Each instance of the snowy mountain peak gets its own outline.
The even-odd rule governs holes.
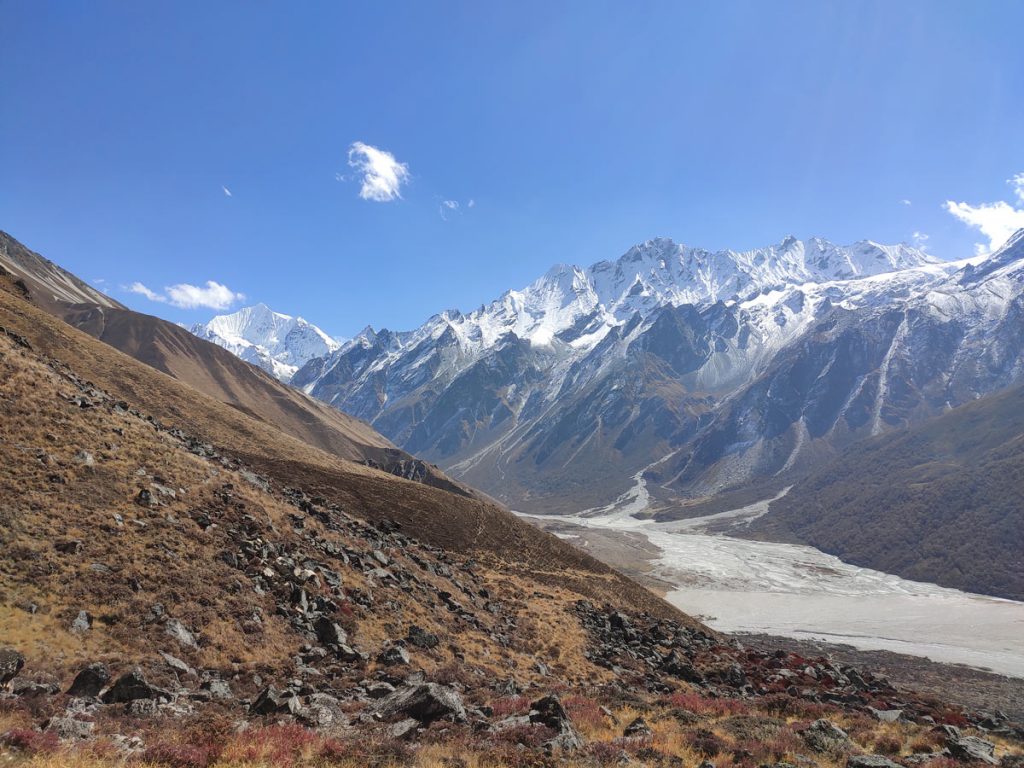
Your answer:
[[[195,325],[190,329],[193,334],[219,345],[241,358],[260,367],[283,381],[289,381],[294,372],[311,359],[328,355],[341,347],[341,343],[302,318],[275,312],[262,302],[253,306],[243,308],[233,313],[214,317],[208,323]]]

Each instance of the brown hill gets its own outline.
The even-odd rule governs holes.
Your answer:
[[[590,597],[677,618],[682,616],[647,590],[557,538],[540,531],[493,504],[470,495],[408,481],[349,460],[280,430],[268,420],[252,417],[241,408],[226,404],[101,342],[63,322],[26,300],[7,277],[0,280],[0,325],[30,340],[34,351],[67,364],[80,376],[170,426],[227,451],[285,486],[296,486],[328,498],[368,520],[394,520],[432,544],[462,553],[507,558],[510,565],[555,583],[572,583]],[[210,353],[209,360],[231,359],[255,381],[275,382],[257,368],[240,361],[214,345],[195,339],[197,346]],[[157,330],[158,346],[140,345],[138,350],[166,349],[162,335],[167,323],[155,322],[142,335],[152,338],[151,330]],[[130,332],[131,324],[144,316],[117,311],[124,324],[119,340],[140,338]],[[341,424],[362,424],[313,401],[309,401]],[[187,366],[180,354],[172,357],[176,366]],[[233,383],[231,392],[245,392]],[[216,369],[206,381],[216,380]]]

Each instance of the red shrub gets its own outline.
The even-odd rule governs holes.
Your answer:
[[[747,712],[749,708],[746,702],[737,699],[719,698],[707,698],[695,693],[679,693],[668,696],[668,702],[671,706],[685,709],[696,714],[722,717],[723,716],[743,714]]]
[[[575,724],[594,728],[598,728],[604,725],[606,716],[601,709],[601,705],[592,699],[582,696],[571,696],[562,700],[563,706],[570,718]]]
[[[219,756],[219,749],[209,746],[203,746],[172,744],[158,744],[147,747],[140,757],[140,762],[170,768],[208,768],[216,762]]]
[[[265,760],[276,766],[285,766],[292,765],[302,752],[320,741],[316,733],[296,724],[271,725],[241,734],[241,748],[235,758],[242,762],[249,761]]]
[[[46,733],[26,728],[17,728],[8,731],[0,736],[0,743],[30,755],[50,753],[56,751],[59,745],[58,737],[53,733]]]
[[[517,715],[524,714],[529,711],[530,701],[527,697],[521,696],[510,696],[495,700],[491,704],[495,718],[504,718],[513,715]]]

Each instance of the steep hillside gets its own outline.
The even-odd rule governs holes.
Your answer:
[[[21,281],[25,292],[30,292],[34,299],[39,305],[52,310],[64,304],[85,302],[113,308],[125,308],[120,303],[92,287],[74,275],[40,255],[28,249],[5,232],[0,231],[0,269],[10,273],[16,281]]]
[[[823,466],[795,484],[788,494],[771,505],[769,514],[754,522],[751,529],[762,535],[808,543],[852,563],[915,579],[1024,601],[1024,388],[1019,388],[960,407],[915,428],[888,434],[851,447],[837,460]]]
[[[138,360],[181,381],[195,389],[312,446],[338,456],[461,494],[470,492],[433,467],[399,449],[365,423],[286,386],[272,376],[214,344],[202,340],[171,322],[132,311],[98,292],[72,274],[26,248],[5,233],[0,233],[0,268],[5,268],[14,282],[8,287],[42,308]],[[153,399],[153,412],[159,415],[167,413],[168,403]]]
[[[646,610],[679,618],[679,614],[648,591],[554,537],[541,532],[511,514],[454,486],[447,490],[441,478],[435,485],[408,480],[345,459],[286,434],[265,420],[254,418],[150,367],[42,311],[18,293],[8,277],[0,280],[0,326],[29,339],[35,352],[68,363],[83,378],[170,426],[215,446],[230,446],[232,455],[284,486],[297,486],[349,508],[356,508],[365,519],[397,521],[428,543],[468,555],[505,558],[517,568],[536,572],[536,578],[574,585],[594,599],[623,601]],[[194,342],[233,359],[227,352],[195,338]],[[270,380],[263,372],[235,359],[236,363]]]

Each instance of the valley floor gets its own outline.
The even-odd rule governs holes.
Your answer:
[[[715,629],[726,632],[757,633],[846,644],[864,650],[877,650],[908,654],[950,664],[961,664],[1024,679],[1024,603],[962,592],[851,565],[811,547],[743,539],[724,534],[742,529],[751,520],[767,512],[767,500],[716,515],[662,523],[636,518],[643,509],[644,489],[638,488],[620,497],[620,503],[589,513],[528,518],[642,580],[686,613],[702,618]]]

